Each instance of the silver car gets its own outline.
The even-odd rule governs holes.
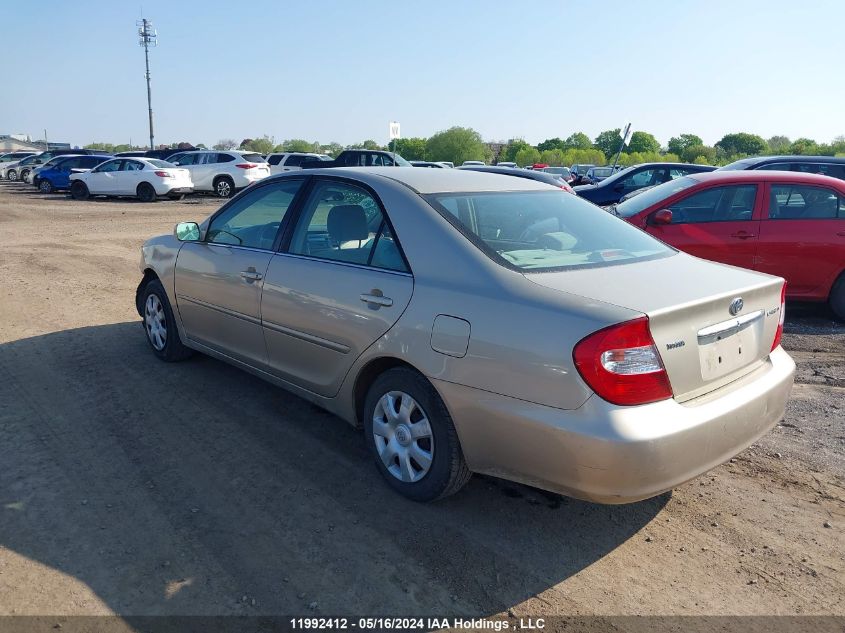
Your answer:
[[[476,471],[603,503],[630,502],[662,493],[724,462],[763,435],[783,416],[796,365],[780,345],[784,310],[784,279],[697,259],[673,249],[622,220],[557,188],[530,180],[464,170],[337,168],[290,172],[252,185],[200,224],[186,222],[144,244],[136,303],[151,349],[163,361],[177,361],[197,350],[252,372],[332,412],[363,430],[377,467],[391,487],[410,498],[426,502],[455,493]]]

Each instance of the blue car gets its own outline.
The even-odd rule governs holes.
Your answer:
[[[60,190],[67,190],[70,186],[70,174],[89,170],[108,160],[114,156],[100,155],[81,155],[79,156],[72,156],[57,162],[38,174],[38,188],[43,193],[51,193]]]

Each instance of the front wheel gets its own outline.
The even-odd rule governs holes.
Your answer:
[[[18,180],[18,174],[16,170],[12,169],[9,169],[7,173],[7,177],[9,181],[13,181],[13,182]]]
[[[178,332],[172,310],[164,288],[158,279],[153,279],[146,284],[141,295],[141,301],[143,324],[147,339],[154,354],[159,358],[167,362],[174,362],[182,360],[192,355],[193,351],[182,343]]]
[[[829,304],[835,316],[840,320],[845,321],[845,273],[843,273],[834,284],[829,295]]]
[[[156,200],[156,192],[152,185],[148,183],[144,182],[139,184],[136,191],[138,199],[142,202],[148,203]]]
[[[54,193],[55,189],[52,183],[47,179],[39,179],[38,187],[40,192],[46,194]]]
[[[28,182],[27,181],[31,170],[25,169],[20,172],[20,180],[24,182]]]
[[[465,485],[471,475],[463,456],[458,437],[449,413],[436,391],[424,376],[409,368],[394,368],[380,375],[370,388],[366,397],[364,421],[366,440],[379,471],[393,489],[410,499],[423,502],[436,500],[453,494]]]
[[[76,200],[83,201],[89,199],[90,193],[85,183],[79,181],[75,181],[71,186],[71,194],[72,198]]]
[[[223,198],[229,198],[233,196],[235,192],[235,188],[233,180],[227,176],[217,178],[214,182],[214,191],[217,196]]]

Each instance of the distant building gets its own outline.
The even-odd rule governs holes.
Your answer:
[[[0,152],[25,151],[45,151],[45,145],[43,141],[39,142],[30,140],[27,136],[16,134],[12,135],[0,135]],[[50,142],[48,141],[48,149],[70,149],[72,145],[68,143]]]

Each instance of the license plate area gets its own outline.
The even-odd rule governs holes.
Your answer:
[[[759,311],[707,327],[698,332],[699,357],[702,379],[708,381],[726,375],[754,362],[760,357],[764,321],[763,310]]]

